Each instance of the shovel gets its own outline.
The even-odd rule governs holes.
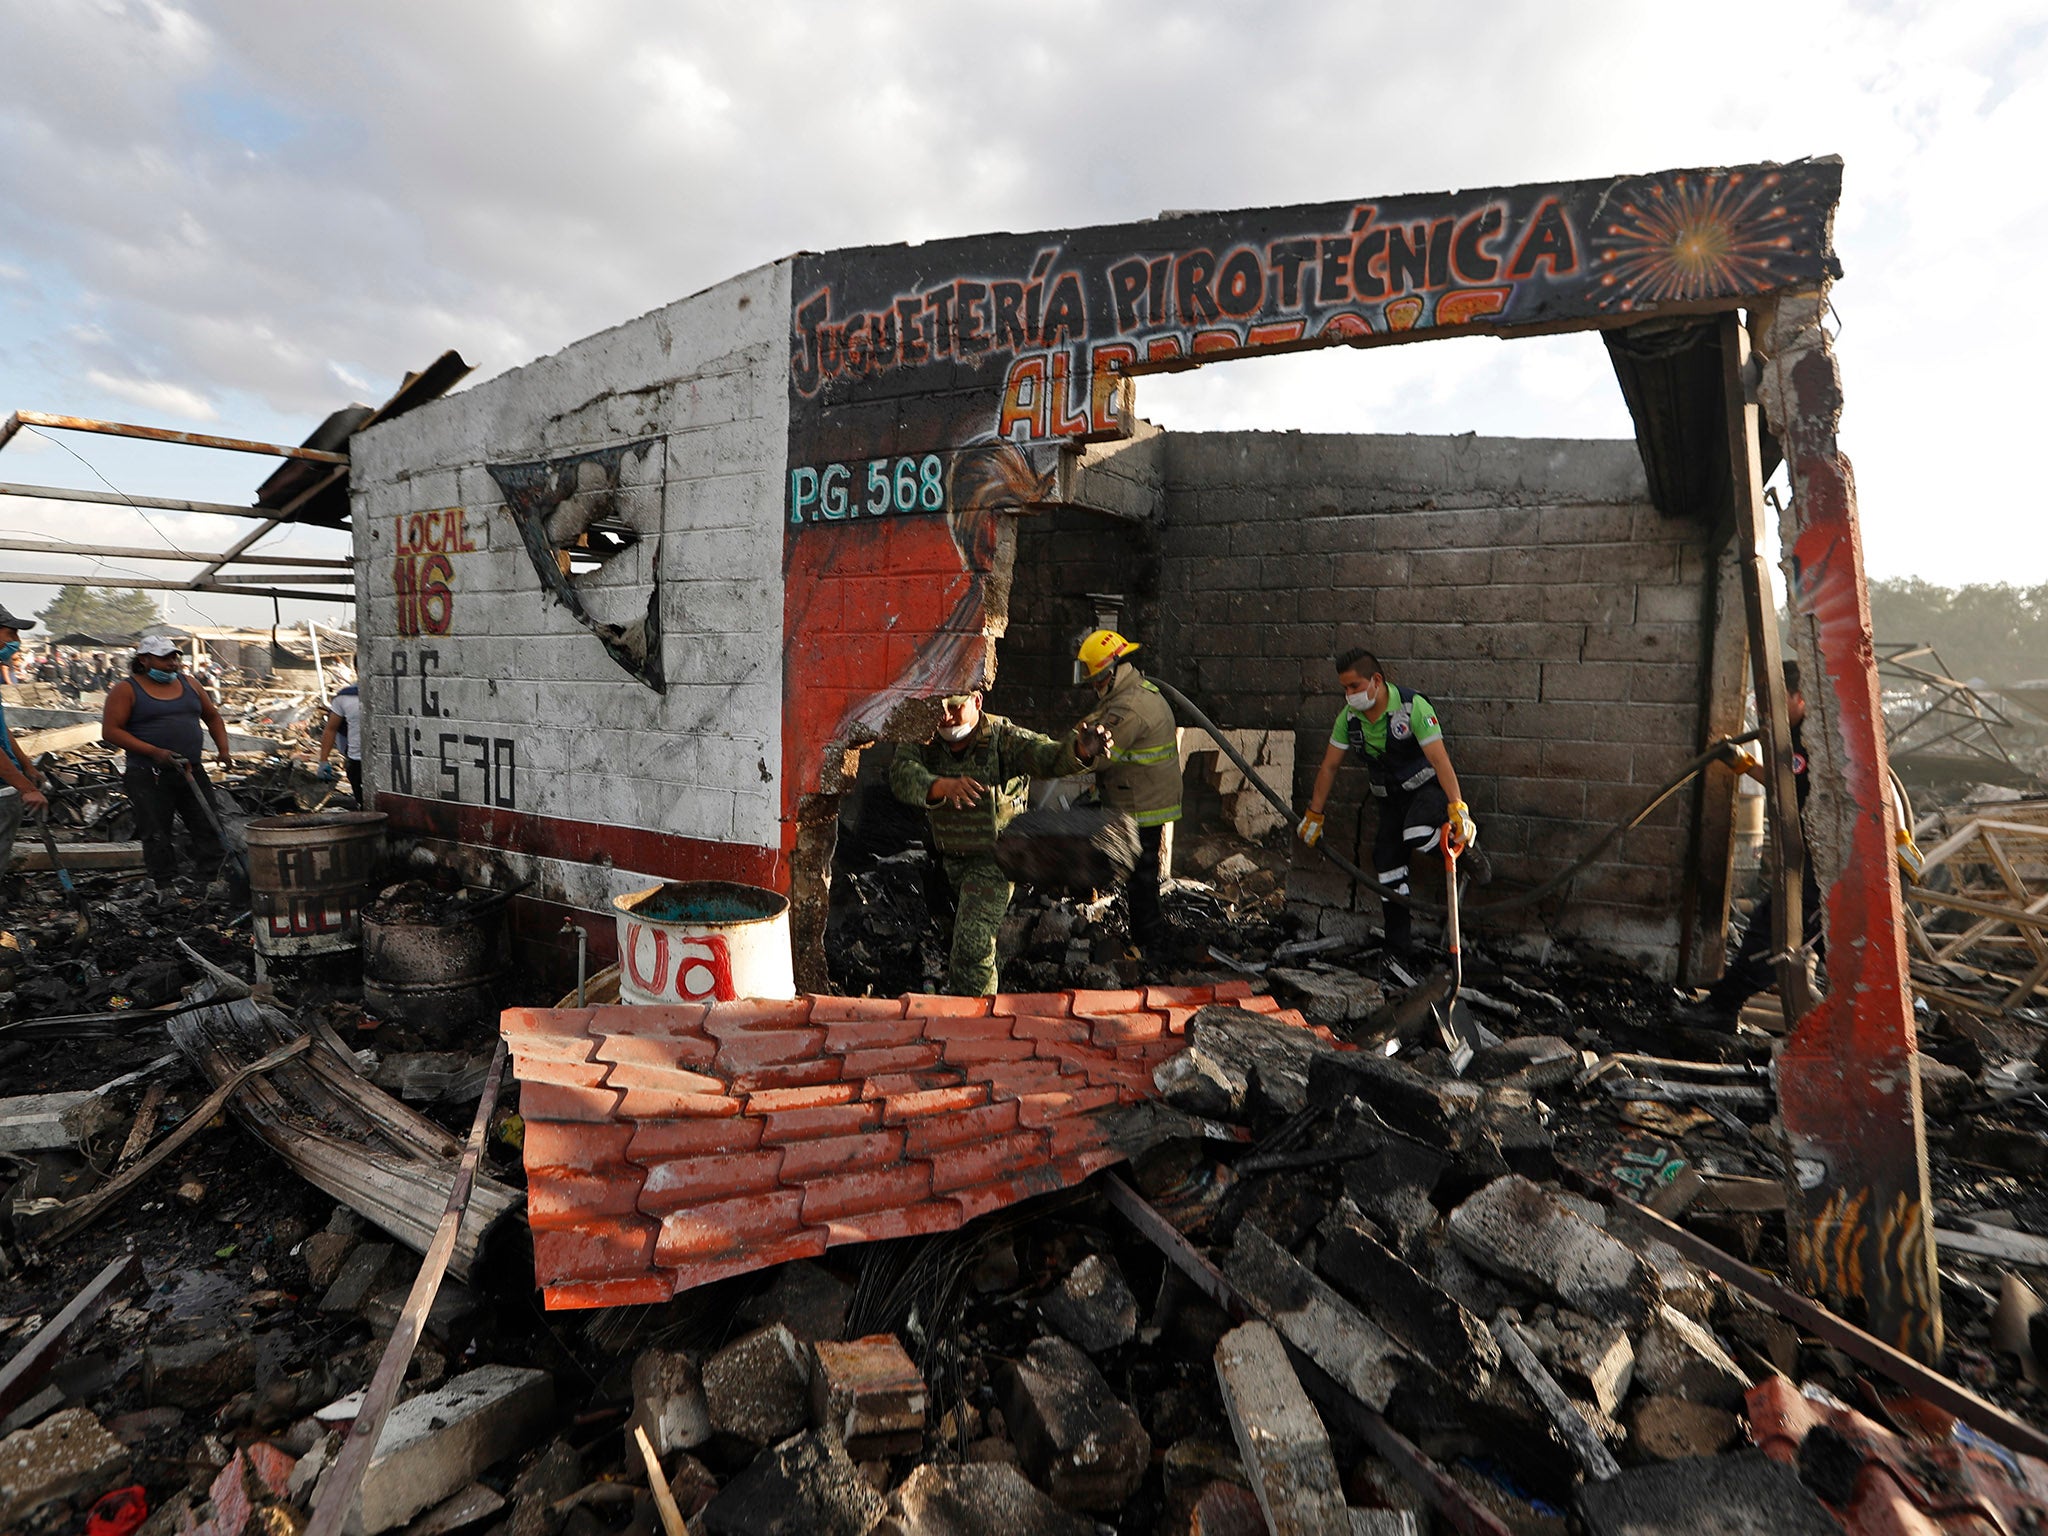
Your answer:
[[[1475,1016],[1470,1006],[1458,998],[1462,985],[1462,965],[1457,861],[1465,848],[1453,825],[1446,823],[1441,834],[1446,874],[1446,940],[1450,961],[1448,994],[1432,1008],[1436,1024],[1454,1072],[1462,1077],[1478,1046],[1499,1041]]]
[[[51,828],[49,807],[46,803],[38,819],[42,840],[66,897],[76,910],[75,934],[82,939],[92,932],[89,911],[85,899],[75,886],[69,871],[60,858]]]
[[[247,855],[232,846],[210,801],[200,788],[194,777],[191,762],[181,757],[174,759],[188,792],[199,807],[202,816],[223,850],[223,862],[232,864],[245,886],[249,878]]]

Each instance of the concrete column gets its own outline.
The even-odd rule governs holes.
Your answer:
[[[1851,469],[1836,440],[1843,386],[1822,323],[1828,305],[1824,289],[1785,296],[1752,317],[1760,368],[1757,398],[1788,460],[1793,494],[1781,520],[1794,652],[1801,659],[1808,714],[1803,736],[1811,767],[1806,837],[1822,895],[1827,994],[1799,1019],[1778,1060],[1779,1108],[1793,1163],[1788,1192],[1788,1238],[1797,1282],[1810,1293],[1862,1315],[1873,1334],[1925,1361],[1940,1357],[1943,1338],[1913,1018],[1887,780],[1888,764]]]

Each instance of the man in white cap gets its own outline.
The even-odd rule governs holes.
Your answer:
[[[0,703],[0,874],[7,869],[24,814],[41,814],[49,803],[38,785],[36,773],[12,736],[5,717],[4,703]],[[20,632],[34,627],[35,620],[16,616],[0,604],[0,664],[8,663],[21,653]]]
[[[160,887],[168,886],[178,874],[174,837],[176,818],[183,819],[206,877],[226,853],[213,826],[218,818],[212,787],[201,763],[205,733],[211,735],[223,767],[234,767],[225,722],[212,700],[185,675],[174,638],[151,634],[138,642],[129,677],[109,687],[103,711],[102,740],[127,752],[122,781],[133,809],[148,875]]]

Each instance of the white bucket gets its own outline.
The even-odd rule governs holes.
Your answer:
[[[736,883],[700,881],[670,883],[615,898],[621,1001],[630,1005],[665,1005],[749,998],[790,999],[795,997],[788,900],[775,892]]]

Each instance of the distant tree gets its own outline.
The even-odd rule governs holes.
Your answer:
[[[54,636],[72,631],[106,635],[132,634],[160,620],[156,604],[145,591],[138,589],[96,589],[80,585],[61,586],[55,599],[36,615],[46,634]]]
[[[104,616],[101,623],[104,632],[112,634],[134,634],[151,625],[162,621],[157,601],[146,591],[139,589],[108,589],[101,594]]]
[[[1998,684],[2048,678],[2048,583],[2025,588],[2008,584],[1972,584],[1957,588],[1940,587],[1915,577],[1871,582],[1870,595],[1875,636],[1881,645],[1909,642],[1931,643],[1954,674]]]

